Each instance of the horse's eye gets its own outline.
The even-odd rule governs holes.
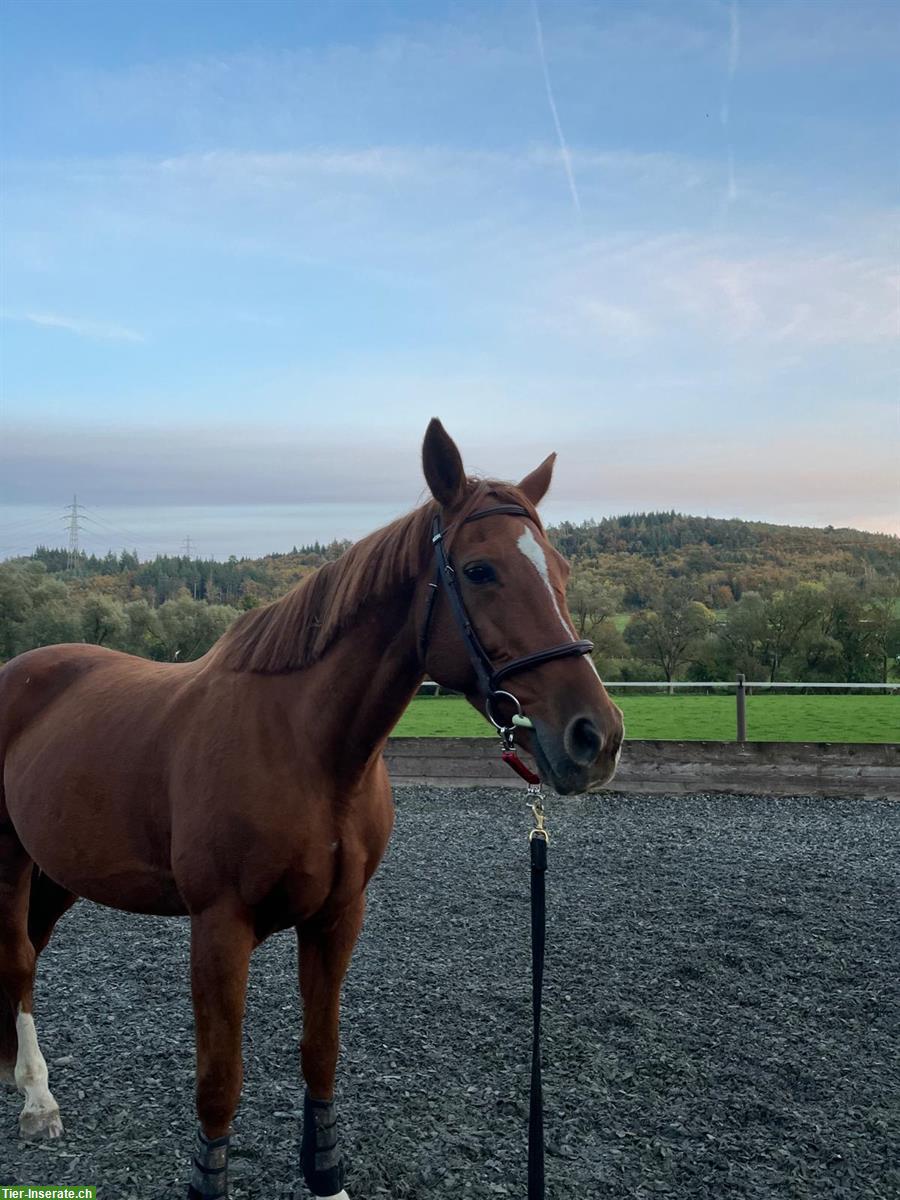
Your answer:
[[[496,581],[496,576],[492,567],[485,563],[472,563],[464,567],[464,574],[469,581],[475,584],[483,584]]]

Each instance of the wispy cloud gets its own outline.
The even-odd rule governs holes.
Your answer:
[[[94,340],[142,343],[147,340],[141,332],[122,326],[110,323],[71,317],[48,312],[25,312],[20,314],[3,313],[1,319],[26,322],[41,327],[64,330],[77,336]]]
[[[458,440],[468,468],[517,479],[550,447],[560,451],[551,500],[555,518],[654,508],[743,516],[810,524],[846,524],[850,513],[867,513],[867,528],[896,529],[896,470],[891,445],[883,437],[876,447],[864,446],[858,426],[814,427],[782,421],[777,438],[759,421],[743,433],[741,454],[734,454],[730,434],[682,427],[676,413],[653,429],[636,430],[628,415],[599,421],[600,432],[586,439],[584,430],[563,426],[539,439],[540,449],[507,446],[501,453],[496,440],[479,428],[464,435],[448,412],[448,427]],[[100,429],[19,426],[0,450],[0,461],[8,502],[33,503],[76,491],[83,502],[100,509],[121,504],[254,505],[374,504],[387,510],[371,526],[418,503],[426,495],[417,450],[423,422],[400,439],[380,437],[372,430],[312,436],[299,429],[193,425],[163,430],[138,426]],[[865,470],[847,468],[865,462]]]
[[[542,286],[533,286],[527,308],[528,320],[589,343],[611,341],[627,351],[635,342],[668,337],[723,338],[734,344],[786,346],[799,350],[817,346],[888,345],[896,340],[898,268],[887,256],[837,251],[832,247],[790,245],[775,239],[749,239],[733,236],[672,235],[660,238],[613,239],[591,243],[577,261],[558,267]]]
[[[579,220],[583,219],[582,208],[575,180],[571,155],[561,125],[551,83],[544,44],[543,30],[537,0],[532,0],[533,11],[538,49],[541,62],[547,97],[558,139],[562,159],[574,208]]]
[[[288,183],[312,176],[341,177],[391,181],[420,173],[436,155],[385,146],[360,149],[321,149],[302,151],[264,152],[219,150],[170,157],[159,161],[157,166],[160,173],[176,175],[187,173],[202,174],[219,178],[242,178],[246,185],[254,187],[267,183]]]

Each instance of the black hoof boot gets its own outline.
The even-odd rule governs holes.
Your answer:
[[[344,1186],[344,1169],[338,1145],[336,1108],[333,1102],[313,1100],[307,1088],[304,1099],[304,1119],[301,1152],[301,1164],[305,1182],[315,1197],[328,1197],[336,1195],[342,1191]]]
[[[228,1191],[227,1182],[227,1171],[229,1135],[214,1139],[208,1139],[200,1128],[194,1155],[191,1179],[187,1194],[188,1200],[227,1200]]]

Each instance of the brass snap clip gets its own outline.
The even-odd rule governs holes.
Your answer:
[[[529,841],[539,836],[549,843],[549,834],[544,825],[545,813],[539,793],[531,805],[531,809],[536,823],[535,828],[530,831],[529,836]],[[534,789],[539,792],[539,786]],[[530,793],[533,788],[529,788]]]

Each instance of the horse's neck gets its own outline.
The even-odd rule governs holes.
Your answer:
[[[320,662],[298,675],[298,688],[318,698],[310,727],[318,747],[333,755],[345,779],[358,778],[381,748],[421,682],[422,675],[410,595],[406,593],[374,603],[335,642]]]

